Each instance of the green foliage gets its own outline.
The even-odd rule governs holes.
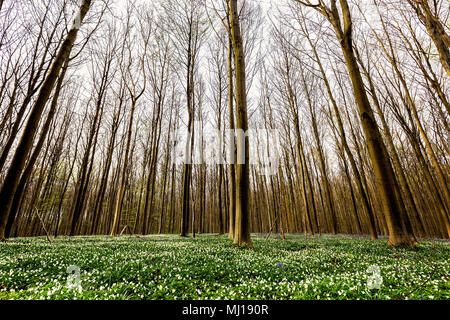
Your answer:
[[[43,238],[19,238],[0,244],[0,299],[407,299],[450,299],[450,263],[449,242],[422,241],[419,246],[409,249],[392,249],[386,245],[386,239],[371,241],[364,237],[337,235],[308,236],[302,235],[288,235],[286,240],[274,239],[264,240],[263,236],[253,235],[254,250],[241,249],[232,245],[232,241],[225,236],[199,235],[194,239],[168,235],[153,235],[142,237],[132,236],[108,237],[104,236],[88,237],[59,237],[51,245]],[[70,264],[80,267],[82,291],[67,288],[67,268]],[[379,266],[383,280],[380,289],[369,289],[367,285],[369,275],[367,269],[372,265]]]

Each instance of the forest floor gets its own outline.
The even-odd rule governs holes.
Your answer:
[[[231,240],[224,235],[199,235],[195,238],[183,238],[173,235],[127,236],[58,237],[50,245],[45,237],[12,239],[0,245],[0,299],[403,299],[450,299],[450,245],[448,241],[422,240],[418,246],[408,249],[393,249],[387,246],[387,238],[371,241],[368,237],[341,235],[287,235],[285,242],[276,234],[265,240],[265,235],[252,234],[254,250],[243,249],[233,246]]]

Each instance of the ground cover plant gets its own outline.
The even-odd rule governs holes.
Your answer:
[[[286,241],[272,235],[267,241],[264,234],[252,234],[254,250],[247,250],[232,245],[232,241],[224,235],[199,235],[195,238],[183,238],[173,235],[127,236],[59,237],[50,244],[45,237],[11,239],[0,245],[0,299],[314,299],[450,299],[450,249],[448,241],[422,240],[419,245],[411,248],[391,248],[386,245],[386,237],[372,242],[368,237],[341,235],[287,235]],[[80,286],[69,287],[70,277],[70,265],[80,269]],[[378,290],[369,284],[378,271],[381,277]]]

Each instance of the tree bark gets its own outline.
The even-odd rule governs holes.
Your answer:
[[[41,88],[35,103],[31,111],[25,128],[4,181],[0,194],[0,207],[3,208],[0,214],[0,239],[4,239],[4,234],[8,216],[15,192],[19,183],[20,175],[24,167],[26,159],[32,147],[33,139],[37,129],[42,113],[57,79],[64,62],[68,59],[77,35],[79,28],[79,24],[75,21],[60,48]],[[80,24],[89,10],[91,4],[91,0],[83,0],[79,12]]]
[[[247,133],[248,125],[246,87],[246,79],[245,60],[240,27],[237,4],[237,0],[230,0],[230,17],[234,57],[234,61],[236,76],[236,127],[237,131],[236,135],[237,145],[236,182],[236,208],[235,225],[234,244],[241,246],[253,247],[250,235],[249,224],[248,198],[249,190],[249,149]]]

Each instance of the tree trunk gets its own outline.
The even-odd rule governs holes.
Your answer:
[[[22,171],[33,143],[33,138],[35,134],[45,106],[57,79],[64,62],[68,59],[77,35],[79,28],[78,21],[75,21],[65,39],[55,58],[51,67],[41,88],[35,103],[31,111],[25,128],[4,181],[0,194],[0,207],[3,208],[0,214],[0,239],[4,239],[4,234],[7,221],[14,194],[17,188]],[[80,8],[79,17],[79,23],[82,22],[91,5],[91,0],[83,0]]]
[[[329,19],[333,26],[343,52],[349,75],[351,81],[356,102],[358,107],[360,118],[365,135],[370,158],[372,163],[377,184],[379,188],[384,212],[389,233],[389,245],[396,246],[407,246],[417,243],[413,234],[409,234],[403,227],[404,222],[402,220],[404,208],[401,207],[399,196],[395,189],[396,180],[391,163],[388,157],[387,151],[375,120],[365,89],[361,74],[354,54],[352,40],[352,25],[350,9],[346,0],[340,0],[343,17],[343,30],[341,27],[341,22],[338,10],[336,4],[336,0],[332,0]]]
[[[237,5],[237,0],[230,0],[230,16],[234,57],[234,61],[236,76],[236,127],[237,131],[236,135],[237,145],[236,183],[236,206],[235,225],[234,244],[241,246],[253,247],[250,235],[249,224],[248,198],[249,188],[249,149],[247,133],[248,127],[246,91],[246,80],[245,61]]]

